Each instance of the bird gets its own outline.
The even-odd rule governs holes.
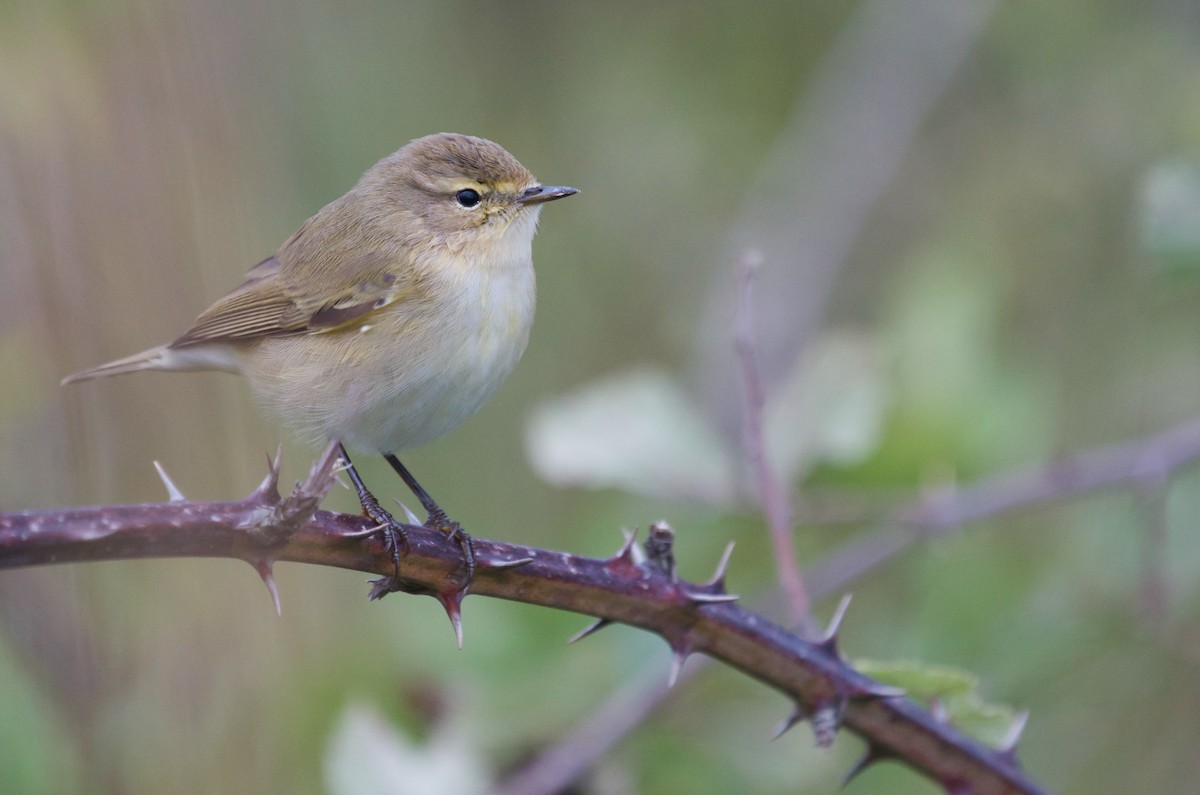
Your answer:
[[[407,540],[404,528],[368,490],[350,458],[348,448],[382,455],[421,503],[427,514],[426,525],[442,531],[459,544],[465,569],[463,593],[472,581],[476,562],[471,537],[426,493],[397,455],[446,434],[479,409],[505,381],[526,348],[534,313],[536,287],[531,246],[543,204],[578,193],[577,188],[544,185],[502,146],[481,137],[440,132],[416,139],[369,168],[353,188],[315,213],[270,256],[251,268],[242,284],[210,306],[174,341],[65,377],[62,384],[147,370],[223,370],[243,375],[263,408],[308,443],[336,442],[365,514],[375,522],[393,557],[395,573],[376,582],[372,597],[399,589],[400,553]]]

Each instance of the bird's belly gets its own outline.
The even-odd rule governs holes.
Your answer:
[[[451,430],[480,408],[496,391],[515,366],[526,346],[533,314],[532,268],[527,285],[492,285],[500,290],[471,290],[458,304],[420,315],[383,315],[357,327],[332,333],[262,340],[267,366],[245,372],[264,406],[305,439],[316,444],[334,438],[353,448],[378,452],[395,452],[427,443]]]

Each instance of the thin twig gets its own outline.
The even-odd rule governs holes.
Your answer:
[[[765,392],[758,370],[753,318],[752,288],[754,275],[761,263],[761,256],[756,250],[746,250],[736,264],[737,308],[735,319],[735,345],[743,377],[745,398],[743,443],[748,461],[754,473],[763,512],[767,522],[773,547],[778,578],[785,595],[792,623],[806,633],[810,628],[810,602],[797,561],[793,536],[792,506],[783,486],[769,459],[764,429]]]
[[[879,518],[858,517],[854,523],[872,523],[884,528],[869,537],[852,541],[822,560],[807,576],[813,592],[837,591],[892,558],[917,541],[946,535],[968,522],[975,522],[1072,498],[1101,489],[1125,485],[1153,489],[1157,500],[1165,499],[1165,487],[1180,469],[1200,461],[1200,417],[1140,439],[1099,447],[1047,463],[1025,467],[983,478],[971,484],[935,489],[887,511]]]

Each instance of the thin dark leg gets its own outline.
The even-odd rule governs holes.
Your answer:
[[[340,454],[346,465],[346,471],[351,479],[362,507],[367,516],[380,525],[380,530],[384,535],[386,544],[391,553],[395,566],[394,580],[399,578],[400,556],[401,547],[408,542],[402,525],[387,511],[383,508],[373,494],[368,490],[353,464],[343,444],[339,446]]]
[[[393,453],[385,453],[384,457],[421,503],[428,514],[426,526],[444,531],[451,540],[456,540],[462,550],[466,573],[464,590],[469,586],[473,579],[475,567],[475,555],[471,536],[456,522],[449,519],[444,511],[420,485],[415,478]]]

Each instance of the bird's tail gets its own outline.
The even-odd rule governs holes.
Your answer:
[[[167,346],[161,346],[70,375],[61,380],[61,385],[98,378],[151,369],[176,369],[171,362],[172,356]]]

